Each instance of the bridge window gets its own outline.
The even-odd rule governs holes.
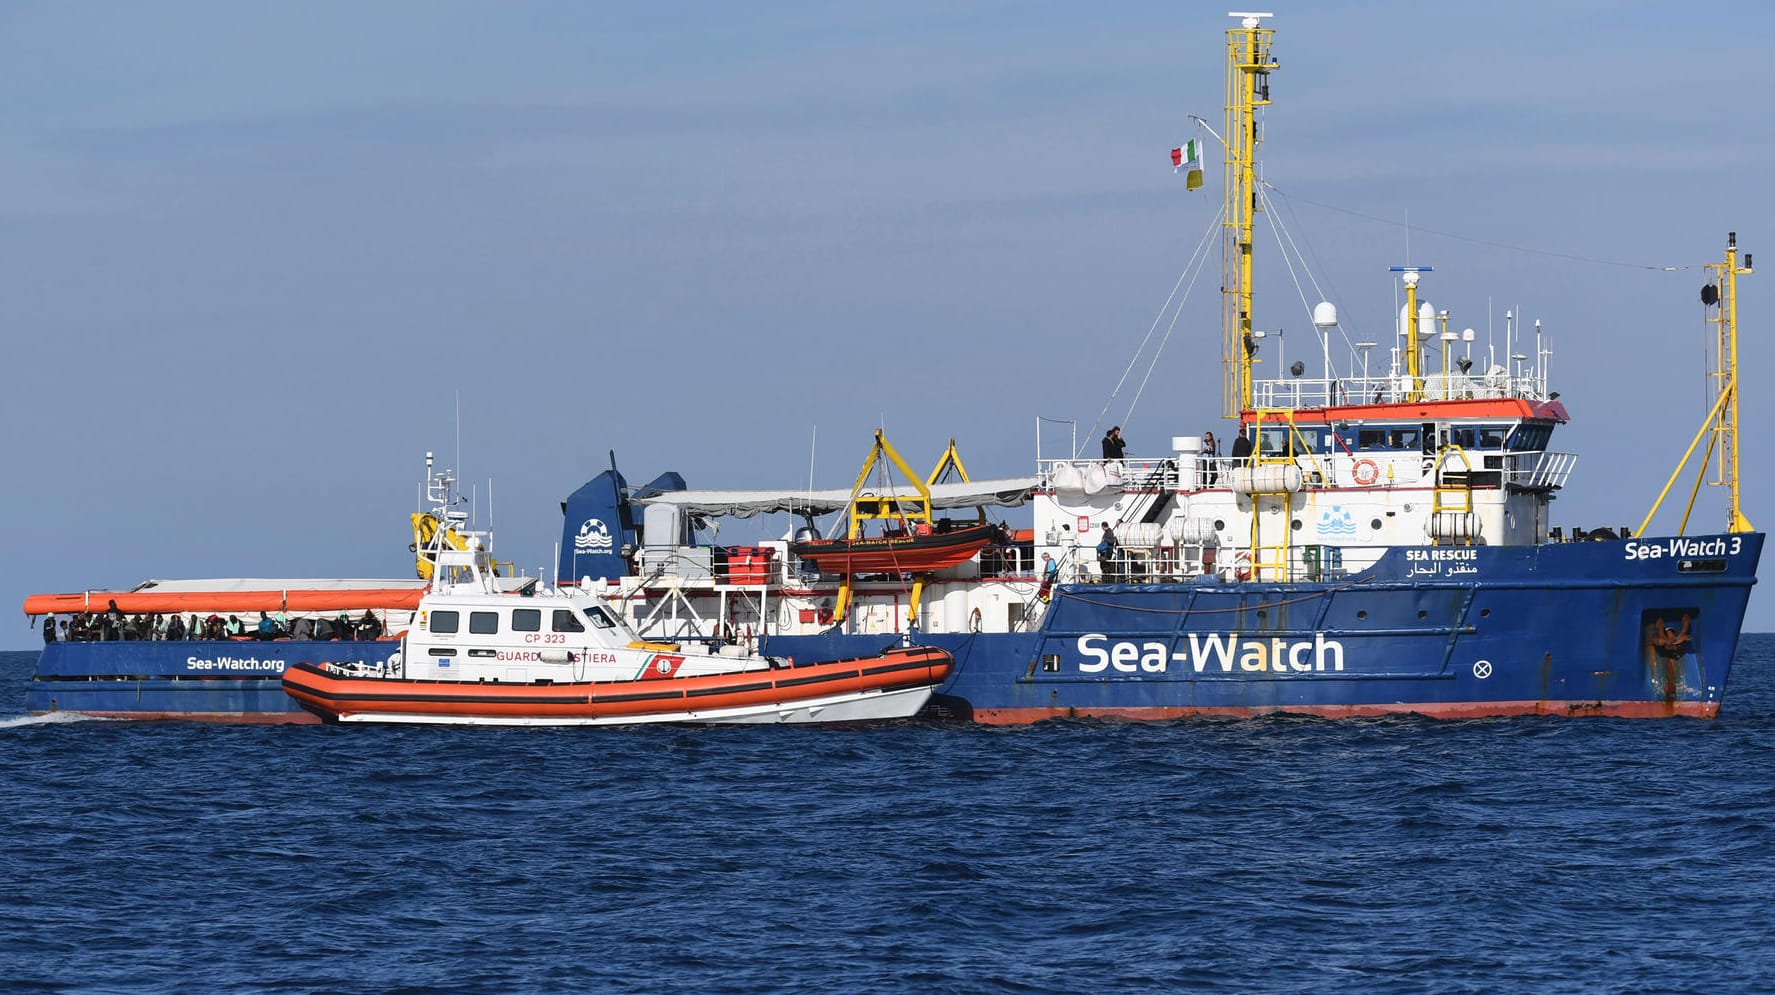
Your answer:
[[[498,622],[499,616],[498,612],[488,611],[470,612],[470,633],[475,634],[496,634],[499,630]]]
[[[540,609],[515,609],[512,614],[512,630],[520,632],[535,632],[540,631]]]
[[[1549,440],[1553,425],[1545,422],[1524,422],[1509,437],[1507,448],[1513,451],[1531,452],[1544,450]]]
[[[431,613],[428,625],[428,630],[433,633],[444,634],[451,634],[459,632],[459,612],[453,611],[435,611]]]
[[[586,613],[593,626],[599,629],[613,628],[617,623],[600,607],[591,607]]]
[[[552,632],[585,632],[584,626],[577,615],[571,609],[558,609],[553,611],[552,618]]]

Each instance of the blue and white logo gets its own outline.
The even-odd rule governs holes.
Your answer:
[[[1342,510],[1340,506],[1333,506],[1330,510],[1322,513],[1317,524],[1318,533],[1322,536],[1354,536],[1357,530],[1352,514],[1348,511]]]
[[[592,518],[585,521],[579,529],[574,541],[576,552],[612,552],[614,544],[611,535],[607,527],[600,519]]]

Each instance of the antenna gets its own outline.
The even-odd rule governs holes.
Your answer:
[[[1488,296],[1487,305],[1487,340],[1488,344],[1487,353],[1488,359],[1487,370],[1488,374],[1491,366],[1495,364],[1494,314],[1493,299]]]
[[[1540,319],[1535,319],[1536,357],[1535,368],[1541,394],[1545,395],[1547,388],[1547,360],[1550,353],[1543,347],[1542,332],[1542,323]]]

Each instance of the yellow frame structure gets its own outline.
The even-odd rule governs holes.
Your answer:
[[[1709,374],[1716,382],[1719,396],[1635,534],[1642,537],[1704,436],[1709,442],[1677,532],[1684,532],[1713,453],[1720,452],[1719,474],[1710,484],[1727,488],[1727,531],[1736,534],[1755,530],[1741,509],[1738,433],[1738,339],[1736,277],[1753,273],[1748,253],[1744,267],[1737,264],[1736,232],[1730,232],[1723,262],[1705,266],[1718,275],[1718,312],[1706,320],[1718,325],[1715,353],[1716,369]]]

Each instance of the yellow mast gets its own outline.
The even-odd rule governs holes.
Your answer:
[[[1751,254],[1746,252],[1742,268],[1737,263],[1736,232],[1729,232],[1724,263],[1705,265],[1717,273],[1717,282],[1702,287],[1702,301],[1707,307],[1720,306],[1705,319],[1718,325],[1714,354],[1716,368],[1708,374],[1717,381],[1717,397],[1702,425],[1637,530],[1636,535],[1644,536],[1657,512],[1704,438],[1709,440],[1690,498],[1690,509],[1706,474],[1706,464],[1716,449],[1720,452],[1719,478],[1708,482],[1728,489],[1727,531],[1735,533],[1755,531],[1741,509],[1739,472],[1737,375],[1738,371],[1736,276],[1753,273]],[[1688,514],[1686,510],[1678,528],[1679,534],[1687,530]]]
[[[1252,335],[1252,253],[1254,216],[1258,208],[1255,171],[1257,150],[1262,140],[1256,108],[1269,105],[1268,73],[1279,67],[1269,52],[1275,30],[1261,26],[1261,19],[1275,16],[1267,12],[1229,12],[1242,20],[1240,27],[1228,30],[1226,173],[1225,183],[1226,211],[1223,234],[1223,327],[1225,331],[1223,354],[1226,376],[1223,393],[1224,417],[1235,417],[1252,407],[1252,369],[1255,340]]]
[[[1752,273],[1750,253],[1746,253],[1744,267],[1737,266],[1736,232],[1729,232],[1724,262],[1707,266],[1718,274],[1719,309],[1717,315],[1707,319],[1719,323],[1718,361],[1720,368],[1718,372],[1725,403],[1715,426],[1721,455],[1719,482],[1728,490],[1728,532],[1753,532],[1753,527],[1742,511],[1740,500],[1738,429],[1738,395],[1737,387],[1738,355],[1736,276]]]

